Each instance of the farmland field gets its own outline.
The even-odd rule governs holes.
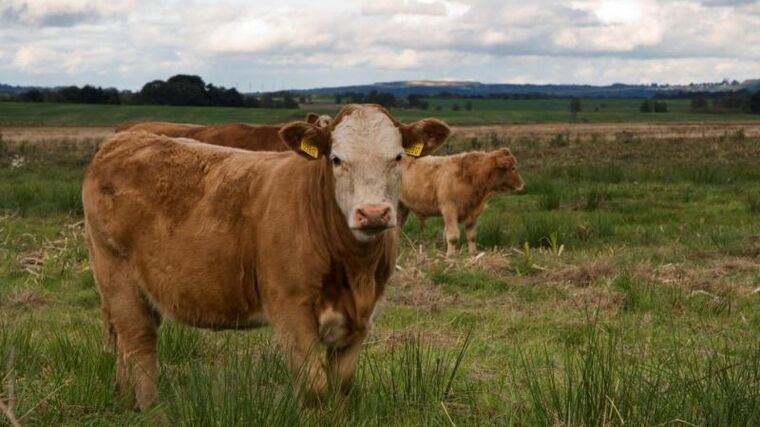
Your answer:
[[[235,332],[216,332],[187,328],[168,320],[161,332],[161,407],[140,415],[114,393],[114,356],[103,348],[98,299],[82,239],[81,176],[105,129],[83,137],[51,135],[27,142],[22,132],[0,142],[0,378],[4,382],[0,396],[7,402],[11,389],[22,425],[154,425],[156,419],[168,418],[173,425],[624,425],[760,425],[760,167],[760,137],[739,129],[662,138],[647,134],[608,138],[506,136],[490,131],[481,135],[459,132],[442,152],[509,146],[518,158],[527,186],[525,193],[495,197],[481,220],[479,240],[482,254],[444,259],[441,220],[430,220],[424,229],[413,217],[404,229],[399,263],[367,343],[347,413],[340,416],[331,408],[299,411],[270,329]],[[0,103],[0,123],[105,126],[142,117],[143,112],[112,116],[51,104],[38,106],[51,109],[34,117],[36,107],[12,113]],[[266,113],[260,110],[214,109],[215,115],[168,108],[150,118],[183,121],[251,121],[238,114]],[[280,121],[289,116],[259,116],[262,121]]]
[[[760,114],[713,114],[693,113],[689,111],[689,100],[667,100],[669,113],[642,113],[638,111],[642,100],[630,99],[582,99],[582,110],[574,118],[569,112],[569,103],[568,99],[530,100],[470,100],[473,109],[469,112],[464,109],[468,99],[429,99],[430,106],[429,110],[415,110],[395,109],[394,114],[402,120],[412,120],[433,115],[455,125],[472,125],[576,122],[581,123],[620,123],[643,122],[667,123],[676,122],[714,122],[737,121],[760,122]],[[113,126],[127,121],[144,120],[202,123],[242,122],[247,123],[279,123],[302,118],[307,110],[323,114],[334,114],[338,107],[334,104],[304,104],[297,110],[212,107],[179,107],[140,105],[104,105],[0,102],[0,126]],[[461,108],[458,112],[452,110],[455,103]]]

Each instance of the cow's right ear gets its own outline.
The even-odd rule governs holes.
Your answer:
[[[293,151],[305,158],[312,160],[316,159],[328,153],[330,146],[330,138],[327,130],[306,122],[295,122],[285,125],[280,129],[279,134],[282,141]]]
[[[307,114],[305,118],[306,122],[312,124],[316,124],[319,118],[319,115],[310,112],[310,113]]]

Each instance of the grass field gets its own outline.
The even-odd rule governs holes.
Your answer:
[[[162,405],[153,413],[137,414],[114,393],[114,356],[103,349],[98,300],[82,239],[80,179],[97,143],[0,144],[0,374],[3,402],[13,395],[23,425],[151,425],[162,415],[178,426],[281,425],[760,425],[760,167],[760,138],[650,140],[636,138],[617,141],[511,140],[528,187],[524,194],[495,197],[482,219],[479,243],[485,254],[444,259],[441,220],[431,220],[423,229],[413,217],[405,228],[399,265],[367,343],[347,414],[342,418],[330,409],[301,411],[292,396],[289,380],[269,329],[240,332],[214,332],[187,328],[169,321],[162,330],[160,345]],[[503,145],[503,139],[454,139],[444,153]]]
[[[669,113],[639,113],[640,100],[630,99],[582,99],[582,110],[574,119],[569,112],[569,101],[565,99],[537,100],[471,100],[473,110],[467,111],[463,110],[467,100],[459,99],[430,99],[430,110],[395,110],[394,115],[403,120],[412,120],[434,115],[454,125],[477,125],[511,123],[553,123],[570,122],[591,123],[612,122],[616,123],[635,122],[760,121],[760,115],[738,114],[700,114],[689,112],[689,100],[668,100]],[[255,123],[279,123],[303,118],[307,111],[329,114],[337,112],[333,104],[306,104],[299,110],[206,107],[177,107],[128,105],[124,106],[73,104],[0,102],[0,126],[113,126],[127,121],[148,120],[199,123],[221,123],[232,122]],[[458,111],[452,111],[454,103],[462,108]]]

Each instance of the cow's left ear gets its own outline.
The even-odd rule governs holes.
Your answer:
[[[287,145],[289,149],[310,160],[314,160],[326,154],[330,148],[330,140],[329,131],[306,122],[295,122],[285,125],[280,129],[279,134],[282,141]]]
[[[402,134],[402,143],[407,154],[413,157],[421,157],[432,153],[447,139],[451,132],[450,128],[443,122],[437,119],[430,118],[407,124],[402,124],[399,128]]]
[[[496,156],[496,163],[498,167],[507,169],[515,166],[516,160],[509,149],[505,148],[502,148],[496,151],[495,150]]]
[[[316,124],[319,118],[319,115],[311,112],[307,114],[305,118],[305,121],[311,124]]]

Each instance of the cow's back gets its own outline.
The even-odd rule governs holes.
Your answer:
[[[207,126],[194,132],[189,136],[196,140],[210,144],[243,149],[253,151],[288,151],[287,147],[281,140],[279,136],[279,131],[282,126],[272,125],[260,125],[256,126],[236,123],[232,124],[218,125]]]
[[[115,130],[116,133],[127,131],[133,132],[138,131],[143,131],[159,135],[171,137],[190,137],[192,133],[204,128],[205,126],[196,124],[164,122],[129,122],[118,126]]]
[[[400,199],[403,204],[417,214],[423,216],[433,216],[440,215],[440,204],[445,201],[450,186],[454,183],[452,176],[457,165],[453,162],[451,158],[431,156],[413,160],[405,160],[403,165],[404,169]]]

